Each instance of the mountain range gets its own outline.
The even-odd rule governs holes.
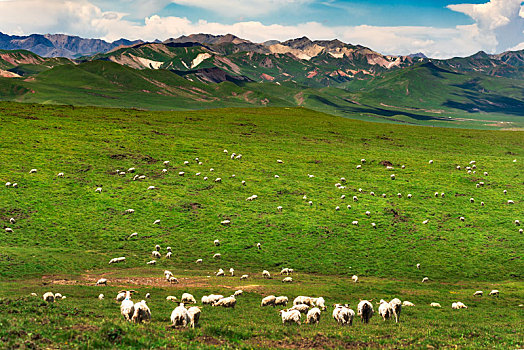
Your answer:
[[[384,55],[363,46],[344,43],[338,40],[311,40],[305,37],[280,42],[274,40],[258,44],[232,35],[197,34],[153,42],[131,41],[124,39],[110,43],[97,39],[86,39],[63,35],[34,35],[19,37],[0,34],[0,99],[21,101],[161,109],[183,109],[244,106],[302,106],[352,118],[434,125],[462,124],[497,127],[521,127],[524,115],[524,50],[491,55],[482,52],[466,57],[443,60],[427,58],[421,53],[405,56]]]

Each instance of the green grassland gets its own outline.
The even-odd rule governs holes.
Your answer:
[[[413,347],[518,348],[523,346],[524,283],[523,238],[513,220],[522,219],[524,196],[524,132],[470,130],[371,123],[324,114],[302,108],[239,108],[159,112],[125,109],[4,103],[0,103],[0,182],[18,182],[19,188],[0,187],[0,219],[3,227],[12,227],[13,233],[0,230],[0,302],[2,306],[0,338],[7,347],[69,348],[226,347]],[[332,319],[330,306],[319,326],[282,326],[276,309],[258,307],[262,296],[271,294],[325,296],[327,303],[348,302],[355,310],[359,298],[411,300],[418,306],[404,309],[400,325],[383,321],[376,315],[366,327],[358,322],[349,328],[338,327]],[[205,307],[197,330],[176,330],[168,328],[172,305],[164,297],[191,291],[197,298],[210,293],[228,295],[240,287],[245,291],[234,310]],[[153,321],[146,325],[125,324],[113,296],[123,287],[138,290],[138,300],[150,291]],[[155,244],[173,247],[173,258],[159,259],[156,266],[148,266]],[[28,295],[53,290],[69,298],[51,305]],[[213,272],[232,267],[251,278],[243,282],[237,277],[215,278]],[[283,267],[295,268],[294,284],[283,285],[277,273]],[[163,281],[162,270],[172,270],[181,283],[172,287]],[[478,290],[500,289],[500,298],[471,296]],[[451,302],[460,300],[470,307],[466,310],[450,310]],[[126,264],[107,265],[111,257],[126,256]],[[109,279],[109,287],[94,287],[94,281],[103,276]],[[119,176],[115,171],[136,167],[136,173]],[[476,173],[466,174],[465,167],[475,159]],[[260,278],[263,268],[275,275],[270,281]],[[441,302],[443,309],[429,308],[429,302]],[[333,186],[345,176],[344,190]],[[134,174],[147,175],[145,180],[132,181]],[[243,154],[240,160],[229,159],[232,152]],[[251,202],[244,200],[255,193],[259,198]],[[353,274],[359,275],[359,283],[350,282]],[[444,197],[434,198],[435,191],[446,193]],[[99,293],[107,295],[103,302],[96,299]],[[211,258],[216,252],[222,255],[220,261]],[[212,245],[215,239],[222,241],[219,247]],[[220,225],[227,218],[231,226]],[[138,238],[127,239],[135,231]],[[427,275],[430,283],[420,282]]]

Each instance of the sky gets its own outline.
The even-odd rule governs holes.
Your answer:
[[[125,38],[130,40],[141,39],[146,41],[161,40],[196,33],[225,34],[230,33],[255,42],[270,40],[285,40],[304,36],[320,40],[338,39],[347,43],[364,45],[384,54],[399,55],[421,52],[429,57],[442,58],[471,55],[481,50],[490,53],[524,49],[524,0],[518,0],[367,0],[128,0],[0,0],[0,32],[13,35],[60,33],[90,38],[99,38],[109,41]]]

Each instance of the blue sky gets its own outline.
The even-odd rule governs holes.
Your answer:
[[[282,40],[304,36],[314,39],[339,39],[345,42],[364,45],[386,54],[399,55],[420,52],[432,57],[441,58],[469,55],[481,50],[492,53],[510,50],[524,49],[524,8],[522,0],[422,0],[418,1],[398,0],[160,0],[0,0],[0,31],[8,34],[61,33],[104,39],[111,41],[124,37],[129,39],[160,40],[196,33],[224,34],[229,33],[257,42],[273,39]]]

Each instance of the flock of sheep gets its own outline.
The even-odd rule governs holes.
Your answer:
[[[290,323],[300,324],[302,314],[305,314],[307,324],[316,324],[320,322],[321,315],[327,308],[323,297],[312,297],[300,296],[294,299],[292,308],[279,310],[281,318],[283,324]],[[121,302],[120,311],[125,320],[136,323],[151,321],[151,312],[145,300],[134,302],[130,299],[134,291],[128,290],[119,292],[116,300]],[[181,298],[179,304],[171,313],[171,322],[173,326],[188,327],[195,327],[198,323],[202,310],[199,306],[186,307],[197,302],[191,294],[184,293]],[[394,317],[395,322],[399,322],[400,314],[403,306],[415,306],[410,302],[395,298],[390,301],[381,300],[378,304],[378,312],[384,321]],[[214,295],[203,296],[201,300],[202,305],[210,305],[218,307],[234,308],[238,298],[243,292],[239,290],[230,296]],[[351,325],[356,313],[346,304],[334,304],[333,308],[332,317],[339,325]],[[372,300],[362,300],[358,303],[356,315],[360,316],[363,323],[368,323],[374,313]],[[280,296],[271,295],[263,298],[261,302],[261,307],[276,306],[286,307],[289,300],[287,296]],[[158,259],[163,258],[158,244],[151,253],[153,260],[148,261],[147,265],[154,265]],[[52,302],[66,297],[56,293],[47,292],[43,297],[46,302]],[[281,281],[285,283],[293,283],[293,278],[289,275],[293,273],[293,269],[285,268],[279,273],[286,276]],[[178,283],[178,279],[168,270],[163,273],[167,281],[171,283]],[[465,169],[470,174],[476,173],[476,162],[472,160]],[[346,178],[341,177],[339,182],[335,183],[335,187],[339,189],[345,189]],[[452,309],[468,308],[461,301],[452,302]],[[127,261],[125,257],[117,257],[110,260],[109,265]],[[117,170],[116,174],[124,176],[128,173],[135,173],[136,168],[130,168],[126,171]],[[242,155],[233,153],[229,157],[235,161],[242,159]],[[171,247],[167,247],[165,258],[170,259],[173,253]],[[254,194],[246,198],[246,202],[258,200],[258,195]],[[214,273],[218,277],[227,275],[223,268]],[[269,271],[263,269],[262,278],[272,278]],[[136,174],[132,180],[144,180],[147,176]],[[107,285],[107,279],[103,278],[97,281],[96,285]],[[6,182],[6,187],[18,187],[18,183]],[[366,164],[366,159],[361,159],[361,163],[355,168],[360,169]],[[222,220],[221,225],[231,225],[231,220]],[[221,244],[219,238],[212,242],[218,248]],[[434,197],[445,197],[444,193],[435,192]],[[221,183],[223,178],[217,177],[212,181],[216,183]],[[128,236],[128,239],[135,238],[139,235],[135,232]],[[126,209],[125,214],[134,214],[134,209]],[[499,290],[492,290],[489,294],[498,296]],[[96,187],[95,192],[99,193],[103,192],[103,187]],[[221,253],[214,253],[213,258],[217,259],[221,258]],[[474,296],[483,296],[483,291],[474,292]],[[398,175],[390,174],[390,180],[396,180]],[[235,270],[230,267],[229,274],[234,277]],[[170,296],[166,299],[178,302],[176,297]],[[440,303],[430,303],[431,307],[440,307]],[[178,176],[186,176],[186,171],[179,171]],[[477,188],[484,186],[484,182],[475,183]],[[356,194],[351,200],[358,203],[359,199]],[[358,276],[354,275],[351,280],[358,283]],[[279,205],[275,209],[280,212],[285,209]],[[5,227],[6,232],[13,232],[13,228]],[[246,280],[249,275],[242,275],[239,279]],[[263,249],[260,242],[256,244],[257,249]],[[520,227],[520,221],[515,219],[514,224]],[[195,263],[202,263],[204,259],[198,258]],[[354,220],[351,224],[359,226],[359,222]],[[13,224],[17,221],[12,217],[9,222]],[[56,177],[64,177],[64,173],[60,172]],[[514,200],[507,200],[507,204],[514,204]],[[469,203],[475,203],[475,198],[470,198]],[[30,174],[36,173],[37,169],[31,169]],[[195,162],[202,164],[199,158],[195,158]],[[168,166],[170,162],[165,160],[164,167]],[[430,279],[425,276],[422,282],[426,282]],[[277,164],[284,164],[282,160],[278,159]],[[387,170],[395,170],[390,166],[386,166]],[[410,192],[407,196],[409,200],[413,196]],[[161,220],[155,220],[153,224],[159,224]],[[151,185],[148,190],[158,189]],[[373,228],[377,227],[376,223],[370,223]],[[302,200],[308,200],[308,196],[304,195]],[[162,173],[168,172],[167,168],[163,168]],[[308,178],[314,178],[313,174],[308,174]],[[370,196],[375,196],[375,192],[369,192]],[[370,212],[366,210],[367,217],[371,216]],[[397,197],[402,198],[402,194],[398,192]],[[100,294],[98,299],[103,299],[104,295]],[[467,220],[461,215],[460,221]],[[185,161],[183,165],[189,165],[189,161]],[[194,176],[200,176],[201,172],[197,172]],[[246,186],[246,181],[241,181],[242,185]],[[276,180],[281,176],[274,174]],[[457,166],[456,170],[461,170],[461,166]],[[340,210],[340,206],[336,206],[335,210]],[[427,218],[422,224],[428,224]],[[346,197],[342,193],[341,200]],[[313,205],[312,201],[308,201],[309,205]],[[434,164],[431,159],[428,164]],[[484,171],[484,176],[490,175]],[[203,180],[208,181],[207,175]],[[351,209],[349,203],[346,208]],[[365,192],[359,189],[360,194]],[[224,149],[225,154],[230,153]],[[235,174],[230,176],[235,179]],[[210,172],[215,171],[211,167]],[[504,190],[505,196],[508,191]]]

